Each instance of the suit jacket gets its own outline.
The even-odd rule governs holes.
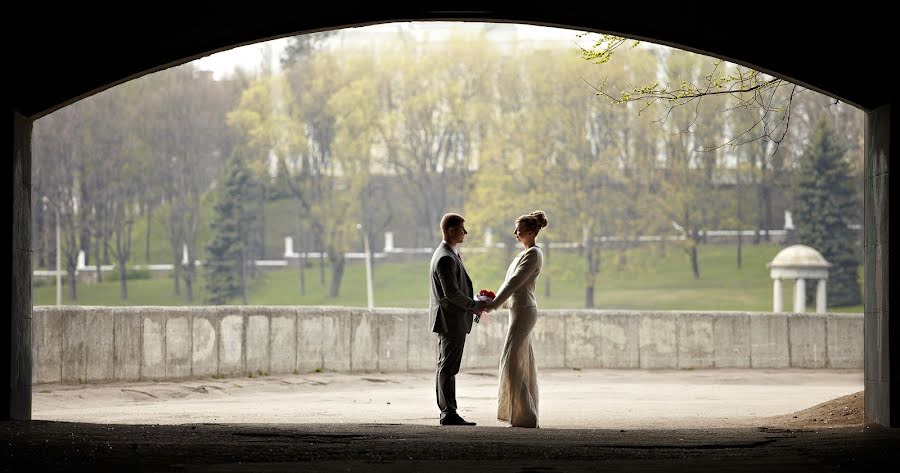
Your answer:
[[[431,292],[429,308],[433,332],[451,335],[464,335],[470,333],[476,308],[479,303],[473,299],[474,293],[472,283],[460,259],[453,249],[443,241],[434,252],[431,263]]]

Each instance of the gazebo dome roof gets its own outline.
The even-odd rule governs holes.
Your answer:
[[[827,262],[820,252],[809,246],[799,244],[790,246],[780,251],[767,266],[770,268],[788,267],[797,268],[827,268],[831,266],[831,263]]]

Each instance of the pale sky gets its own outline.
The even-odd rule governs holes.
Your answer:
[[[280,54],[288,41],[288,37],[241,47],[218,53],[193,61],[201,69],[213,71],[214,78],[219,79],[233,72],[235,68],[239,66],[244,69],[257,71],[263,58],[263,50],[267,45],[272,48],[272,65],[274,70],[278,70]],[[532,41],[570,43],[574,46],[576,41],[586,46],[588,40],[576,38],[577,31],[565,29],[516,24],[514,29],[518,40]],[[430,36],[438,35],[449,28],[468,28],[472,29],[481,28],[484,23],[458,22],[402,22],[399,26],[421,32],[428,31]],[[376,25],[354,28],[358,33],[370,33],[393,32],[398,28],[398,23],[387,23]]]

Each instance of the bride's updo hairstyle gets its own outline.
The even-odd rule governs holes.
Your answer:
[[[520,227],[527,231],[534,231],[536,236],[540,230],[548,225],[548,221],[545,214],[542,210],[536,210],[527,215],[523,215],[517,218],[516,222]]]

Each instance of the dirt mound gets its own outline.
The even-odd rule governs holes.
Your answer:
[[[864,420],[864,400],[863,391],[858,392],[824,402],[806,409],[785,415],[772,417],[767,420],[773,424],[796,429],[808,429],[834,427],[863,426]]]

